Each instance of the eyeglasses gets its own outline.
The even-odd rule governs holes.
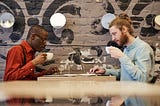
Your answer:
[[[42,42],[46,42],[48,40],[35,33],[31,33],[33,34],[40,38],[40,39]]]

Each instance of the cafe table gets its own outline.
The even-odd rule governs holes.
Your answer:
[[[107,76],[92,74],[65,74],[61,75],[46,75],[39,77],[38,76],[38,81],[53,81],[51,82],[58,81],[93,81],[91,82],[96,81],[116,81],[116,77],[114,76]]]
[[[75,76],[68,75],[70,76],[63,75],[65,76],[50,75],[52,76],[43,76],[38,78],[38,81],[13,81],[1,82],[0,85],[0,101],[6,100],[10,98],[36,98],[40,99],[45,98],[49,101],[46,102],[52,102],[52,100],[58,99],[79,98],[83,98],[110,97],[117,95],[122,96],[138,96],[147,97],[146,99],[149,101],[153,102],[154,99],[156,103],[160,104],[160,86],[157,84],[150,84],[141,82],[133,81],[116,81],[114,76],[94,76],[96,75],[91,76],[79,75]],[[160,106],[160,105],[156,105],[156,106]],[[152,106],[154,105],[149,105]]]
[[[74,93],[72,93],[69,95],[65,96],[64,95],[63,93],[60,94],[64,96],[64,97],[64,98],[68,97],[69,98],[81,98],[85,97],[86,98],[87,96],[91,96],[91,94],[87,95],[89,94],[86,92],[85,94],[86,88],[84,87],[91,86],[92,86],[91,89],[94,89],[94,85],[98,82],[104,82],[102,83],[110,81],[116,81],[116,77],[114,76],[105,76],[93,74],[65,74],[61,75],[43,75],[45,76],[38,77],[38,81],[41,82],[51,82],[56,85],[59,84],[63,84],[61,85],[63,86],[58,89],[66,92],[72,92],[72,91],[73,90]],[[46,98],[46,102],[52,102],[52,99],[55,97],[47,96]],[[88,91],[89,89],[91,92],[90,87],[89,87],[87,91]],[[76,91],[75,90],[78,85],[77,91]],[[73,89],[72,88],[74,88],[74,90]],[[95,90],[94,92],[96,92]],[[60,96],[59,98],[61,98]]]

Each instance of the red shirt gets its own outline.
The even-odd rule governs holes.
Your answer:
[[[17,80],[36,80],[38,76],[44,75],[45,74],[42,70],[42,72],[37,74],[36,72],[36,74],[34,73],[35,69],[35,67],[33,63],[32,64],[31,59],[32,61],[35,55],[35,52],[34,51],[26,41],[22,41],[21,45],[24,47],[26,54],[25,52],[26,56],[26,64],[24,65],[23,66],[24,62],[24,56],[22,47],[19,45],[13,46],[8,52],[6,62],[6,66],[4,76],[4,81]]]
[[[35,53],[35,52],[31,47],[26,41],[22,41],[21,45],[23,46],[25,50],[24,49],[26,56],[26,63],[24,66],[24,56],[22,47],[19,45],[13,46],[8,52],[6,62],[6,67],[4,75],[4,81],[22,80],[36,80],[38,76],[41,76],[45,74],[45,72],[43,72],[43,71],[37,74],[36,72],[35,74],[35,67],[33,63],[30,61],[34,59]],[[33,101],[33,99],[11,99],[7,102],[10,103],[12,106],[15,102],[17,105],[22,103],[25,104],[29,102]]]

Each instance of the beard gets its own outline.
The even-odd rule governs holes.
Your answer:
[[[125,46],[126,43],[127,45],[128,40],[128,36],[124,33],[122,31],[122,34],[120,38],[120,42],[119,46]]]

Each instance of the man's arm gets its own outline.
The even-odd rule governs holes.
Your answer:
[[[12,49],[8,51],[6,62],[6,67],[4,77],[5,82],[7,80],[20,80],[25,79],[25,77],[33,73],[34,71],[35,66],[33,64],[31,61],[27,63],[23,66],[23,60],[24,58],[23,53],[20,46],[15,46],[17,47],[11,48]]]

